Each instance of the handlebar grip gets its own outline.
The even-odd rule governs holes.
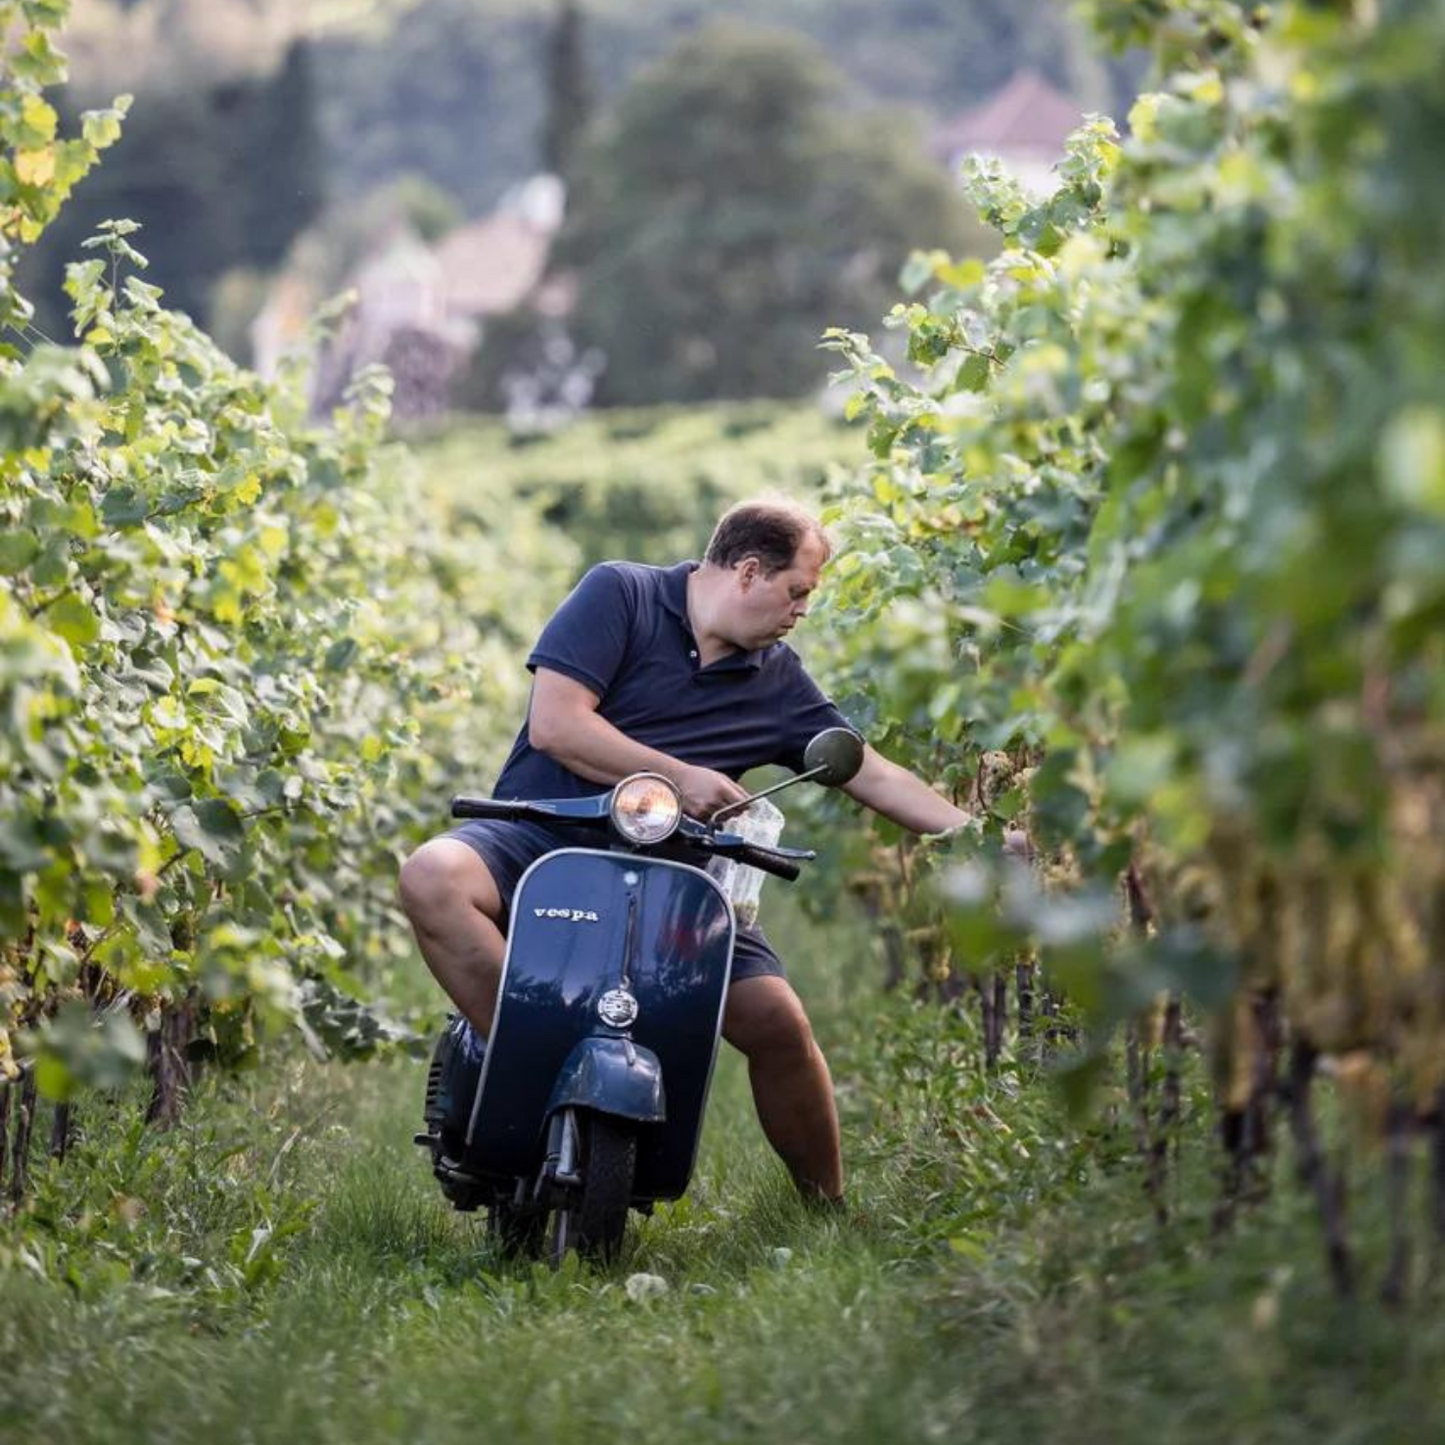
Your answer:
[[[734,854],[738,861],[790,882],[795,881],[799,878],[801,870],[798,862],[756,845],[745,845]]]
[[[520,816],[524,804],[458,794],[451,802],[450,813],[453,818],[481,818],[514,819]]]

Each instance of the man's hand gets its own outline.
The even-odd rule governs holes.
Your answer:
[[[703,821],[707,820],[719,809],[729,804],[740,802],[748,796],[747,790],[722,773],[701,766],[679,763],[669,771],[669,775],[682,793],[684,811],[690,816]]]
[[[984,818],[980,815],[971,815],[964,823],[936,832],[923,835],[920,840],[922,856],[929,858],[963,857],[980,852],[984,835]],[[1017,827],[1009,827],[1004,830],[1001,850],[1004,857],[1023,863],[1032,862],[1035,856],[1033,845],[1027,832]]]
[[[922,857],[932,859],[952,857],[961,858],[977,852],[983,836],[983,820],[975,815],[967,815],[964,821],[943,829],[922,834],[919,840],[919,850]]]
[[[659,773],[671,780],[681,792],[684,810],[689,816],[705,821],[722,806],[744,800],[748,792],[721,772],[690,764],[631,740],[598,714],[599,697],[575,679],[540,666],[536,674],[528,722],[528,742],[579,776],[603,785],[611,785],[630,773],[645,770]]]

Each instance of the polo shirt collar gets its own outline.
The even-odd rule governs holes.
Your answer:
[[[701,565],[695,560],[689,560],[664,569],[660,594],[662,605],[680,621],[684,628],[691,631],[687,611],[687,587],[689,578]],[[761,668],[766,649],[749,651],[736,651],[719,659],[704,670],[709,672],[746,669],[755,671]]]

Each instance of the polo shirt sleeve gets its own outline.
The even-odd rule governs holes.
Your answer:
[[[525,665],[534,673],[539,667],[561,673],[584,685],[601,698],[605,697],[623,666],[635,605],[626,581],[617,568],[603,562],[588,571],[546,624]]]
[[[790,685],[786,690],[783,718],[783,739],[778,761],[795,773],[804,771],[803,755],[809,741],[818,733],[830,727],[852,727],[832,701],[821,690],[794,655],[792,662]]]

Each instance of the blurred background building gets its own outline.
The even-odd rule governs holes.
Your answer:
[[[243,361],[269,373],[289,348],[308,345],[310,317],[327,298],[351,290],[356,302],[318,356],[314,401],[320,410],[336,402],[356,368],[380,360],[396,372],[398,417],[422,421],[454,408],[503,411],[540,426],[583,405],[807,393],[826,372],[815,345],[823,325],[876,326],[911,244],[966,251],[986,246],[950,175],[969,151],[999,156],[1033,189],[1042,189],[1078,117],[1134,92],[1134,76],[1100,64],[1053,0],[751,0],[706,4],[690,0],[76,0],[68,34],[74,110],[134,90],[137,98],[123,138],[30,258],[23,282],[53,335],[66,331],[63,268],[102,218],[138,219],[149,277]]]
[[[933,153],[952,172],[970,155],[979,155],[1000,160],[1031,194],[1045,194],[1051,185],[1053,168],[1064,151],[1066,139],[1082,120],[1081,106],[1033,69],[1015,73],[1004,86],[980,104],[973,105],[944,120],[933,132]]]

